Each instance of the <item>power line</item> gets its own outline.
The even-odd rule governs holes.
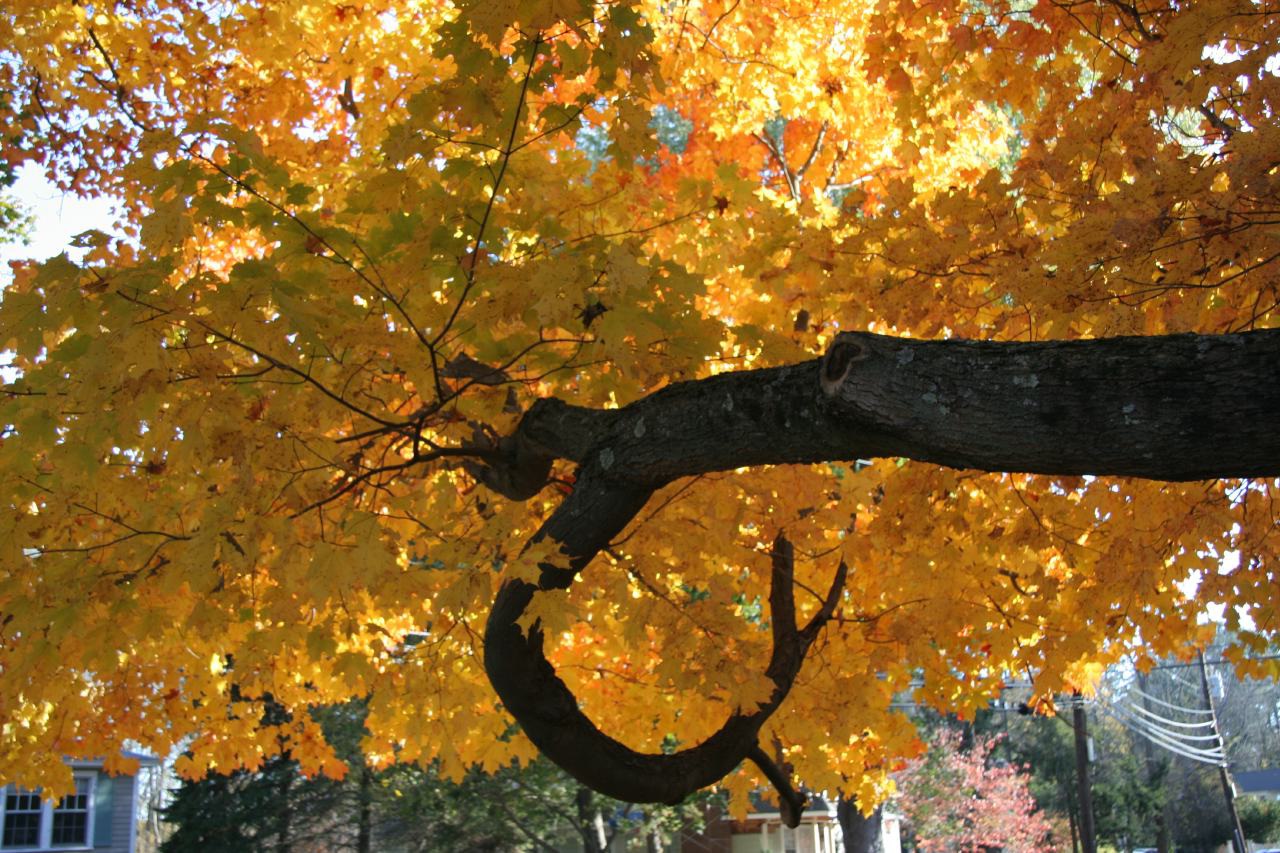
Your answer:
[[[1150,695],[1139,688],[1131,688],[1131,691],[1146,701],[1185,714],[1202,714],[1211,716],[1213,712],[1203,709],[1189,708],[1184,706],[1173,704]],[[1153,713],[1143,709],[1144,713],[1148,713],[1152,716],[1177,726],[1196,726],[1205,725],[1205,722],[1198,722],[1190,724],[1176,722],[1159,717]]]
[[[1165,750],[1193,761],[1220,766],[1226,762],[1226,757],[1220,746],[1205,749],[1185,743],[1186,737],[1148,724],[1119,707],[1099,704],[1099,709],[1126,728]],[[1216,742],[1219,738],[1215,735],[1210,738]]]
[[[1130,686],[1124,699],[1098,694],[1098,708],[1126,728],[1162,749],[1193,761],[1222,767],[1226,765],[1227,759],[1215,716],[1211,710],[1177,704],[1155,697],[1135,686]],[[1164,714],[1151,710],[1151,705],[1166,709]]]
[[[1199,662],[1175,662],[1173,663],[1157,664],[1149,668],[1152,670],[1160,670],[1199,667]],[[1280,654],[1270,654],[1242,658],[1240,662],[1274,660],[1280,659]],[[1207,661],[1205,665],[1212,666],[1233,664],[1237,662],[1225,659],[1219,659],[1220,660]]]

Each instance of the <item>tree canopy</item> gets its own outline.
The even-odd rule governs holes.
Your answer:
[[[69,780],[60,755],[113,755],[126,740],[162,753],[185,743],[185,773],[254,769],[285,751],[309,773],[345,771],[306,708],[367,696],[370,761],[435,761],[452,777],[545,753],[589,784],[625,801],[671,801],[719,780],[739,795],[769,779],[794,810],[796,781],[872,803],[888,792],[887,774],[920,743],[890,699],[903,690],[946,713],[972,714],[1012,671],[1032,678],[1040,695],[1089,687],[1104,664],[1131,650],[1150,660],[1205,640],[1204,608],[1221,604],[1245,669],[1275,674],[1275,661],[1246,660],[1274,637],[1280,423],[1278,16],[1266,2],[794,0],[443,2],[13,1],[0,16],[0,80],[12,103],[2,140],[9,163],[34,162],[68,191],[117,197],[124,219],[81,234],[74,249],[43,264],[16,264],[0,305],[0,345],[9,360],[0,389],[0,777],[57,792]],[[264,723],[266,702],[288,713]]]

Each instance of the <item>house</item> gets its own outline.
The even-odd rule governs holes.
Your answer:
[[[812,794],[798,827],[792,828],[784,826],[777,805],[757,796],[752,796],[752,809],[744,820],[734,820],[722,815],[711,816],[703,833],[695,834],[687,833],[680,837],[679,853],[842,853],[845,849],[838,820],[836,803]],[[886,812],[881,825],[884,853],[900,853],[901,847],[899,839],[900,819]]]
[[[1252,794],[1275,798],[1280,798],[1280,768],[1272,768],[1253,771],[1240,771],[1232,773],[1238,794]]]
[[[111,776],[103,772],[103,760],[68,760],[74,774],[75,792],[55,803],[42,801],[38,792],[27,791],[12,785],[4,786],[0,805],[0,851],[89,850],[104,853],[133,853],[136,843],[137,777],[128,775]],[[142,767],[153,766],[158,762],[152,756],[126,752],[125,757],[138,760]]]

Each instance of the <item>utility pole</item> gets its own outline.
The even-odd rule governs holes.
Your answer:
[[[1086,717],[1083,698],[1080,692],[1076,691],[1072,698],[1077,782],[1080,818],[1079,823],[1082,853],[1097,853],[1095,826],[1092,802],[1089,762],[1089,743]]]
[[[1211,717],[1213,730],[1218,742],[1218,747],[1223,757],[1222,762],[1219,766],[1220,778],[1233,830],[1234,850],[1238,853],[1247,853],[1246,842],[1235,802],[1235,791],[1230,776],[1226,758],[1225,743],[1219,724],[1208,681],[1207,668],[1203,652],[1199,652],[1198,657],[1203,697]]]
[[[1158,781],[1158,809],[1154,815],[1156,826],[1156,841],[1158,853],[1170,853],[1170,836],[1166,814],[1167,800],[1165,773],[1167,766],[1167,758],[1157,758],[1154,745],[1150,738],[1145,736],[1137,738],[1143,753],[1147,784],[1155,791]],[[1153,713],[1149,699],[1148,675],[1138,672],[1137,679],[1143,708],[1149,715]]]

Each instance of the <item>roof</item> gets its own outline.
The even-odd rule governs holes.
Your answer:
[[[827,800],[824,796],[810,792],[805,792],[807,799],[802,819],[834,819],[836,814],[836,802]],[[751,809],[747,818],[768,819],[780,817],[780,812],[776,800],[756,792],[750,795]]]
[[[130,750],[123,750],[119,753],[123,758],[137,761],[140,768],[157,766],[160,762],[158,758],[146,753]],[[65,758],[66,763],[73,767],[87,768],[92,767],[101,767],[105,760],[101,757],[92,757],[90,758]]]
[[[1280,768],[1260,769],[1262,770],[1236,772],[1232,774],[1237,789],[1242,793],[1273,793],[1280,794]]]

